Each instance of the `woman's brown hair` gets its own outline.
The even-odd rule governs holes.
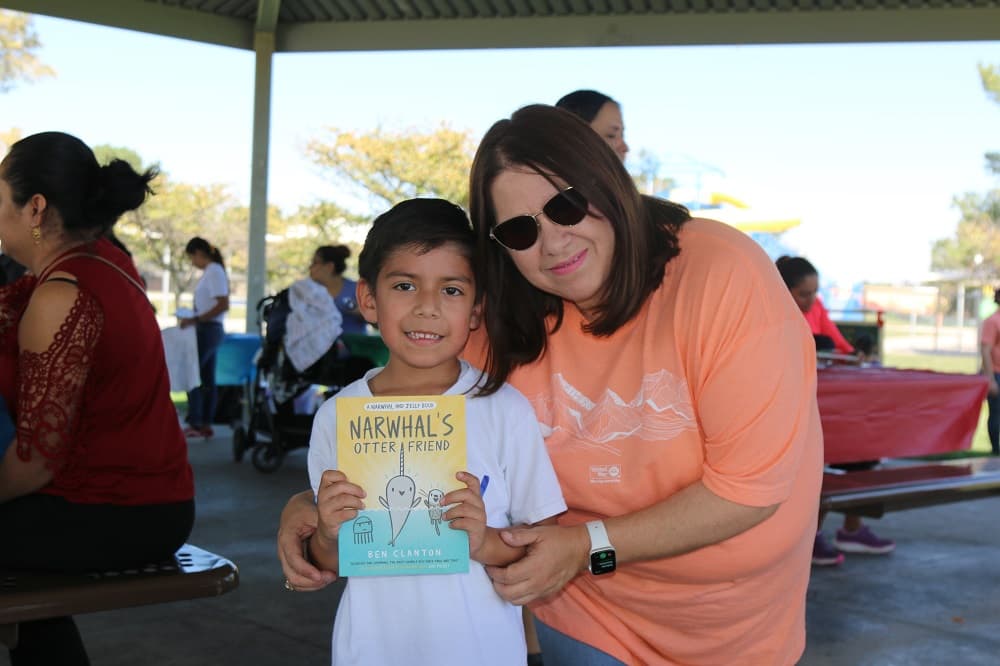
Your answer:
[[[510,167],[540,174],[561,190],[563,186],[556,178],[579,191],[589,203],[590,214],[607,220],[613,229],[615,241],[611,272],[601,294],[601,304],[584,329],[596,336],[609,336],[637,314],[649,296],[661,285],[666,263],[680,252],[676,232],[690,216],[684,207],[640,194],[618,156],[583,120],[564,110],[545,105],[530,105],[517,111],[509,118],[492,125],[477,149],[470,177],[470,211],[485,283],[484,318],[491,345],[485,368],[489,381],[486,390],[495,390],[516,367],[536,360],[545,351],[547,336],[562,324],[563,299],[535,288],[521,275],[506,250],[489,238],[490,231],[497,223],[491,188],[499,174]]]

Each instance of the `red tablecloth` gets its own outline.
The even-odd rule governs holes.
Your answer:
[[[946,374],[927,371],[836,366],[818,371],[818,400],[824,436],[825,463],[846,463],[892,457],[924,455],[966,449],[971,444],[988,386],[986,378],[979,375]]]

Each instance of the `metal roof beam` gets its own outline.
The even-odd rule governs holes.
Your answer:
[[[256,17],[255,31],[260,32],[267,32],[271,33],[275,32],[278,23],[278,19],[281,6],[281,0],[258,0],[257,19]]]
[[[619,46],[901,42],[1000,40],[1000,8],[994,7],[954,9],[902,8],[895,10],[878,9],[707,13],[703,12],[667,15],[645,14],[614,16],[552,16],[513,18],[386,20],[345,23],[331,22],[288,25],[279,32],[277,52],[570,47]]]
[[[75,0],[0,0],[0,6],[9,9],[148,33],[249,50],[253,48],[254,25],[247,20],[151,2],[137,2],[133,0],[103,0],[99,2]]]

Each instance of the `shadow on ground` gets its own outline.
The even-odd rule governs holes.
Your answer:
[[[273,666],[329,664],[330,633],[340,588],[336,586],[315,594],[286,592],[275,552],[274,534],[285,499],[308,485],[304,448],[292,452],[274,474],[260,474],[248,461],[233,462],[227,430],[213,440],[191,442],[191,458],[196,472],[198,516],[190,542],[234,560],[240,568],[241,584],[236,591],[219,598],[79,616],[78,621],[95,666],[210,666],[223,665]],[[844,565],[834,569],[814,569],[808,596],[808,648],[800,663],[809,666],[938,666],[944,664],[983,665],[1000,663],[1000,506],[999,498],[892,514],[875,524],[879,533],[898,541],[897,553],[884,557],[849,556]],[[832,514],[825,523],[830,534],[840,518]],[[0,666],[10,663],[3,650]]]

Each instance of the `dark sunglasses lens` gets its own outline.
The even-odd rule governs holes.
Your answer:
[[[493,234],[497,241],[506,247],[513,250],[524,250],[530,248],[537,239],[537,226],[534,218],[527,216],[519,216],[510,219],[494,227]]]
[[[578,224],[586,215],[587,207],[587,200],[576,190],[571,188],[559,193],[548,202],[543,209],[546,216],[553,222],[562,226],[570,226]]]

